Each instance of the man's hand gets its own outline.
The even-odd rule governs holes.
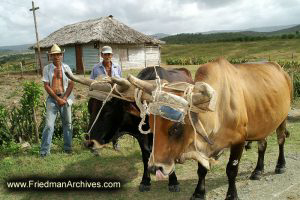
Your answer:
[[[57,97],[59,98],[56,99],[58,105],[60,106],[64,106],[67,102],[64,98]]]

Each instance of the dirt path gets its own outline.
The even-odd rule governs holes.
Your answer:
[[[238,177],[237,178],[237,187],[239,198],[242,200],[300,200],[300,171],[299,173],[300,165],[300,153],[296,153],[292,154],[286,154],[286,162],[287,169],[284,174],[274,174],[275,165],[275,161],[265,162],[265,170],[261,180],[257,181],[249,180],[249,168],[247,168],[247,164],[241,164]],[[219,200],[224,199],[227,191],[227,180],[226,184],[207,192],[207,200]],[[254,167],[254,163],[251,163],[252,167]],[[224,176],[224,180],[226,180],[226,176]]]

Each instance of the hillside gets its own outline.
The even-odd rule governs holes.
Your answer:
[[[278,61],[279,60],[293,60],[300,61],[300,39],[292,39],[288,40],[270,40],[242,42],[218,42],[210,43],[188,44],[168,44],[162,45],[161,54],[163,64],[166,63],[167,59],[174,58],[206,58],[215,59],[219,57],[232,58],[246,58],[255,61],[269,60],[269,59]]]
[[[31,44],[25,44],[23,45],[6,46],[0,46],[0,57],[3,56],[4,56],[15,54],[31,53],[35,52],[31,49],[28,49],[33,45]]]
[[[273,38],[279,39],[296,38],[300,38],[300,25],[297,25],[292,27],[280,30],[270,32],[266,32],[244,31],[238,32],[216,33],[207,34],[199,33],[185,33],[169,36],[160,39],[162,40],[169,44],[185,44],[204,43],[209,42],[232,41],[255,41],[269,39],[275,39]]]
[[[288,25],[274,26],[270,26],[258,27],[250,28],[239,30],[215,30],[204,32],[200,32],[203,34],[221,33],[236,32],[243,32],[247,31],[256,32],[271,32],[278,31],[283,29],[287,29],[295,26],[298,24],[294,24],[292,25]]]

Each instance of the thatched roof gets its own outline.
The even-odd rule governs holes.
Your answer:
[[[139,32],[116,20],[111,16],[106,17],[102,17],[97,19],[89,20],[65,26],[62,28],[52,33],[47,37],[40,41],[40,47],[42,48],[51,47],[55,43],[61,46],[71,44],[79,44],[86,43],[94,41],[98,41],[105,44],[163,44],[164,42]]]

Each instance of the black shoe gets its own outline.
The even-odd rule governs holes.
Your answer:
[[[72,154],[72,150],[64,150],[64,153],[68,154]]]
[[[44,158],[48,155],[44,153],[45,154],[40,154],[41,159],[42,158]]]

